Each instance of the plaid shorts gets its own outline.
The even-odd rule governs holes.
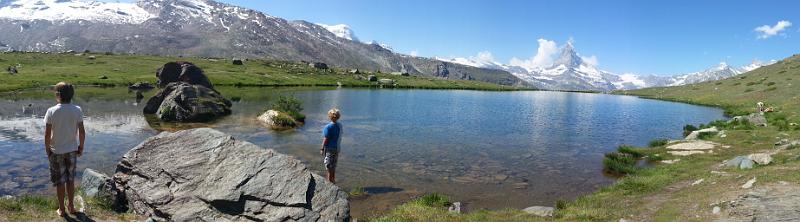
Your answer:
[[[49,156],[49,162],[51,178],[51,181],[54,186],[65,184],[68,182],[74,181],[75,176],[77,156],[77,152],[69,152],[71,153],[59,154],[53,154]]]
[[[337,163],[338,155],[338,151],[333,151],[335,152],[325,152],[324,163],[326,169],[331,170],[335,170]]]

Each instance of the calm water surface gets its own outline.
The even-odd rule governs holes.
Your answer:
[[[443,193],[467,204],[469,208],[486,208],[525,207],[533,205],[552,205],[556,199],[572,199],[614,182],[602,173],[602,155],[622,144],[645,146],[649,140],[656,138],[679,138],[682,125],[703,123],[723,118],[722,111],[714,108],[612,95],[554,92],[494,92],[470,91],[334,89],[220,88],[224,96],[243,98],[234,104],[232,115],[210,124],[166,125],[148,121],[141,113],[143,106],[128,89],[93,89],[83,92],[79,89],[76,104],[84,108],[88,133],[86,153],[79,161],[78,169],[93,168],[110,174],[123,154],[147,138],[165,129],[201,127],[212,127],[258,145],[298,157],[317,173],[322,173],[323,169],[318,152],[322,127],[326,122],[326,111],[332,107],[340,107],[345,131],[337,178],[342,188],[364,187],[372,195],[352,201],[353,214],[358,217],[373,215],[421,194],[433,192]],[[3,98],[0,104],[0,189],[0,195],[53,192],[48,183],[48,168],[43,148],[43,128],[42,117],[47,107],[54,105],[49,91],[37,91]],[[290,94],[302,99],[308,119],[304,127],[292,131],[277,132],[269,130],[254,119],[280,94]],[[148,98],[153,92],[144,94]]]

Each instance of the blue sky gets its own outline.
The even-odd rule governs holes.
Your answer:
[[[253,9],[290,20],[305,20],[317,23],[349,25],[362,41],[376,40],[391,45],[397,52],[428,57],[469,57],[485,51],[490,52],[494,60],[506,64],[514,57],[524,60],[534,57],[539,47],[538,39],[553,41],[560,47],[571,38],[582,56],[596,56],[599,68],[617,73],[658,74],[665,75],[697,71],[725,62],[734,65],[745,65],[756,59],[762,60],[781,59],[800,52],[800,1],[783,0],[765,1],[715,0],[699,1],[680,0],[672,1],[578,1],[574,0],[546,1],[521,0],[517,1],[441,0],[432,1],[420,0],[397,1],[351,0],[291,0],[263,1],[221,0],[224,2]],[[778,32],[768,37],[755,29],[766,25],[770,27],[764,31]],[[779,21],[788,21],[792,26],[778,25]]]

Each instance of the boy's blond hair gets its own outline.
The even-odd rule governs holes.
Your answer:
[[[54,86],[54,90],[58,95],[59,99],[64,103],[71,103],[74,93],[74,89],[73,85],[70,84],[65,82],[59,82]]]
[[[328,111],[328,117],[335,121],[339,119],[341,117],[340,110],[335,108],[334,108]]]

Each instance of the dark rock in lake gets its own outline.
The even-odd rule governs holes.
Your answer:
[[[131,90],[147,90],[155,88],[156,87],[151,84],[146,82],[140,82],[133,84],[128,87]]]
[[[169,84],[155,95],[149,99],[144,110],[144,114],[154,114],[160,119],[164,121],[177,122],[204,122],[212,120],[218,117],[225,116],[230,114],[232,105],[231,101],[223,97],[219,92],[201,85],[194,85],[183,82],[174,82]]]
[[[313,63],[309,63],[309,66],[314,68],[321,69],[327,69],[329,68],[327,64],[326,63],[316,62],[311,62]]]
[[[168,62],[156,71],[156,76],[158,79],[158,87],[164,87],[169,84],[175,82],[184,82],[195,85],[201,85],[211,89],[215,89],[214,88],[210,81],[201,69],[192,63],[186,62]]]
[[[243,61],[240,59],[233,59],[232,64],[235,65],[243,65]]]
[[[237,140],[227,134],[208,128],[202,128],[171,133],[165,132],[148,139],[125,154],[118,165],[114,180],[125,193],[128,201],[128,206],[136,212],[160,221],[350,221],[349,204],[346,192],[312,172],[300,161],[290,156],[278,153],[271,149],[264,149],[248,142]]]

